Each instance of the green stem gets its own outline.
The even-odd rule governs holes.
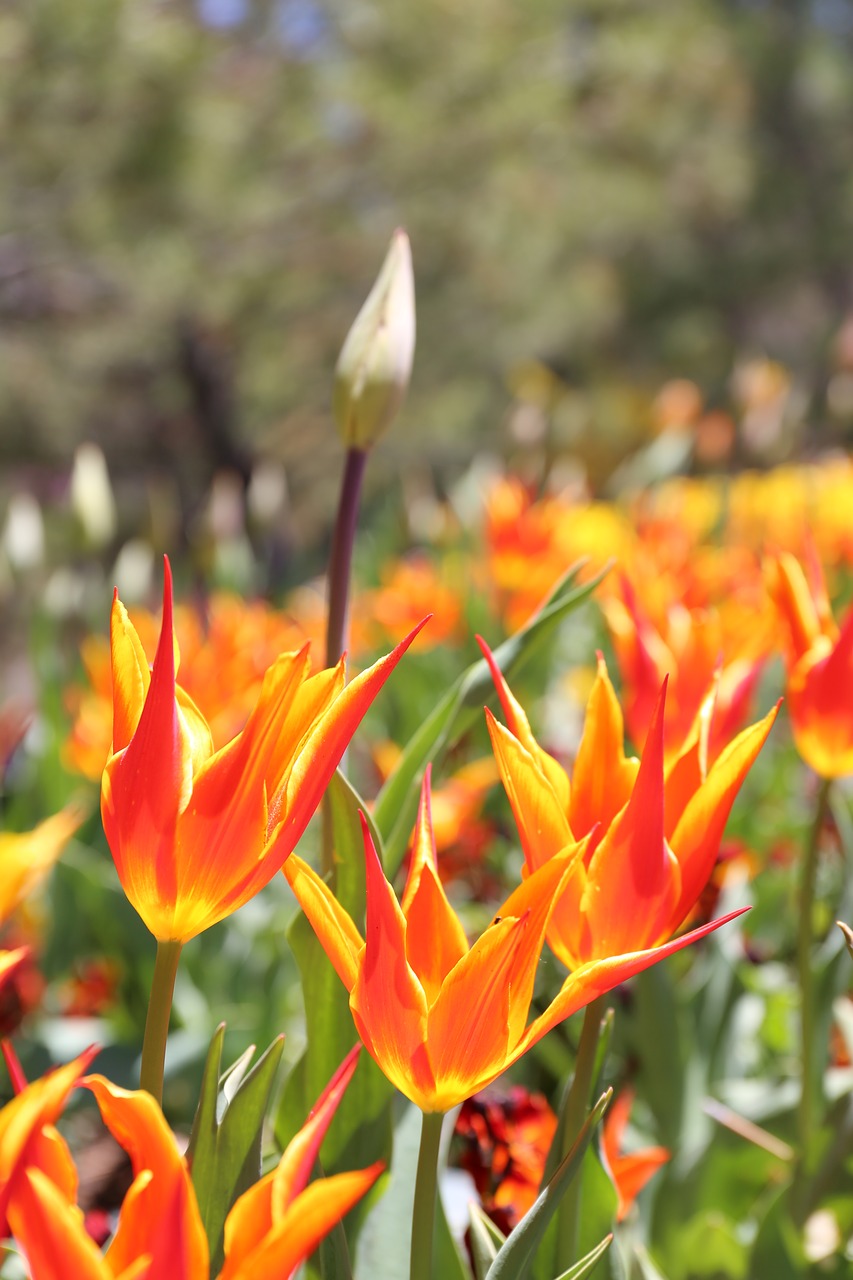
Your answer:
[[[561,1158],[565,1158],[577,1139],[589,1112],[606,997],[601,996],[586,1006],[572,1083],[565,1096],[559,1121],[561,1137]],[[579,1171],[567,1189],[558,1213],[557,1242],[557,1272],[562,1272],[571,1266],[577,1259],[581,1198],[581,1176]]]
[[[410,1280],[432,1280],[432,1256],[437,1186],[438,1160],[443,1114],[424,1112],[415,1188],[412,1227]]]
[[[800,996],[801,1070],[801,1093],[798,1111],[798,1125],[800,1145],[800,1168],[807,1168],[814,1124],[815,1103],[819,1094],[816,1065],[814,985],[812,971],[813,916],[816,873],[821,834],[828,810],[831,779],[824,779],[819,790],[815,814],[802,860],[798,910],[797,967]]]
[[[150,1093],[158,1103],[162,1103],[165,1056],[174,988],[182,947],[181,941],[166,941],[158,940],[154,972],[151,988],[143,1042],[140,1077],[140,1087]]]

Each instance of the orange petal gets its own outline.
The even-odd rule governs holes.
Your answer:
[[[430,789],[431,770],[428,766],[424,776],[418,817],[406,886],[401,905],[407,924],[406,946],[408,961],[423,986],[428,1006],[433,1003],[444,979],[453,967],[468,951],[468,944],[461,922],[449,903],[437,872],[435,842],[432,824]]]
[[[791,649],[795,658],[799,658],[808,651],[821,633],[820,619],[803,570],[795,558],[788,553],[783,553],[768,565],[766,573],[768,590],[788,627]]]
[[[494,719],[486,708],[486,718],[494,753],[505,789],[512,808],[528,867],[534,871],[574,839],[567,815],[548,779],[539,767],[536,760],[514,736]]]
[[[510,731],[533,758],[542,772],[548,779],[563,812],[568,813],[570,797],[570,785],[568,777],[558,762],[540,747],[533,734],[524,711],[511,692],[489,647],[481,637],[477,636],[477,641],[491,672]]]
[[[114,1273],[126,1268],[146,1251],[159,1260],[169,1257],[175,1277],[206,1277],[208,1266],[207,1240],[185,1162],[179,1152],[173,1135],[154,1099],[146,1091],[125,1091],[99,1075],[91,1075],[82,1082],[94,1094],[105,1123],[119,1143],[129,1154],[136,1179],[133,1196],[126,1197],[116,1233],[109,1248],[108,1258]]]
[[[107,1264],[98,1247],[85,1230],[79,1210],[67,1202],[59,1188],[38,1167],[24,1171],[9,1207],[9,1227],[25,1255],[31,1280],[113,1280],[115,1274]],[[136,1272],[138,1278],[146,1273]]]
[[[665,832],[669,840],[689,801],[702,784],[707,775],[709,760],[709,740],[718,696],[720,679],[718,671],[710,689],[703,700],[697,713],[690,731],[680,751],[666,771],[664,788],[665,792]]]
[[[40,823],[33,831],[21,833],[0,832],[0,921],[4,921],[49,872],[83,819],[83,811],[75,806],[70,806]]]
[[[583,958],[590,960],[640,950],[656,944],[672,932],[671,917],[679,898],[681,877],[677,863],[664,838],[664,802],[663,773],[665,680],[649,727],[636,781],[627,804],[612,822],[592,856],[587,869],[587,883],[581,910],[589,926],[592,952]]]
[[[672,921],[673,928],[677,928],[692,908],[711,874],[731,807],[743,781],[768,735],[778,713],[778,704],[763,720],[743,731],[721,754],[711,768],[705,781],[686,806],[672,837],[671,846],[681,868],[681,890]]]
[[[586,835],[597,825],[604,831],[628,800],[638,769],[637,761],[624,756],[624,728],[621,708],[609,678],[603,657],[599,653],[596,677],[587,707],[583,733],[573,771],[569,823],[577,838]]]
[[[306,862],[293,853],[285,864],[283,870],[292,890],[344,985],[351,992],[358,976],[359,958],[365,944],[348,913],[343,909],[328,887]]]
[[[362,818],[366,864],[366,944],[360,960],[358,975],[350,997],[350,1004],[358,1032],[366,1047],[391,1082],[411,1098],[413,1089],[432,1090],[435,1084],[426,1054],[427,1004],[422,986],[407,960],[406,945],[407,922],[384,875],[366,823]]]
[[[797,746],[805,761],[823,777],[841,777],[853,772],[853,607],[848,612],[837,641],[828,653],[823,651],[829,640],[817,645],[791,672],[786,690],[788,707]]]
[[[32,1162],[33,1150],[38,1135],[45,1125],[52,1125],[62,1111],[69,1093],[75,1087],[97,1051],[92,1047],[72,1061],[30,1084],[0,1111],[0,1222],[5,1220],[9,1197],[14,1187],[16,1177],[24,1167]]]
[[[685,934],[664,945],[637,952],[596,960],[582,966],[567,977],[560,991],[551,1004],[527,1029],[512,1056],[513,1062],[556,1025],[594,1000],[659,961],[693,943],[750,909],[742,908]]]
[[[665,1148],[657,1146],[620,1156],[613,1161],[608,1161],[618,1195],[617,1221],[623,1220],[642,1189],[659,1169],[671,1159],[671,1153]]]
[[[219,1280],[258,1280],[262,1277],[280,1277],[285,1280],[314,1249],[330,1230],[369,1189],[385,1168],[379,1162],[365,1170],[340,1174],[315,1181],[294,1201],[283,1218],[251,1251],[241,1254],[240,1259],[227,1253]]]
[[[150,683],[150,667],[142,645],[116,590],[114,594],[110,623],[113,713],[112,754],[117,753],[128,745],[138,725]]]

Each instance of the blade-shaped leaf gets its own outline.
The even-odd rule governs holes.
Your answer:
[[[613,1236],[611,1232],[602,1241],[574,1265],[559,1276],[556,1280],[581,1280],[590,1275],[598,1262],[604,1255],[612,1242]]]
[[[496,695],[486,660],[480,659],[469,667],[444,697],[405,748],[396,767],[383,785],[372,813],[385,845],[385,869],[389,877],[395,874],[403,858],[416,813],[420,783],[426,765],[437,759],[475,723],[485,704]],[[606,569],[581,586],[574,585],[583,566],[583,561],[571,568],[555,586],[545,603],[526,625],[503,642],[493,653],[502,672],[510,679],[515,675],[568,614],[589,596],[604,576]]]
[[[476,1280],[485,1280],[485,1277],[506,1237],[484,1211],[481,1206],[472,1201],[469,1207],[470,1223],[469,1240],[474,1263]]]
[[[212,1273],[217,1271],[223,1259],[223,1234],[225,1219],[235,1200],[259,1179],[261,1171],[261,1142],[264,1116],[283,1049],[284,1036],[277,1038],[247,1074],[248,1058],[245,1053],[221,1079],[221,1058],[226,1024],[220,1024],[213,1036],[204,1069],[201,1091],[188,1151],[192,1179],[210,1248]]]
[[[583,1158],[595,1130],[602,1118],[612,1096],[612,1088],[600,1098],[588,1116],[576,1141],[550,1181],[526,1215],[514,1229],[498,1252],[487,1274],[487,1280],[521,1280],[565,1192],[580,1169]]]

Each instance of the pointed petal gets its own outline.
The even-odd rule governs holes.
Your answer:
[[[25,1166],[32,1162],[33,1148],[38,1135],[45,1125],[52,1125],[62,1110],[69,1094],[75,1087],[97,1051],[91,1048],[66,1065],[60,1067],[30,1084],[0,1111],[0,1222],[4,1221],[9,1200],[17,1176]]]
[[[598,824],[604,831],[628,799],[637,774],[638,761],[624,757],[624,730],[622,712],[602,657],[599,653],[596,679],[588,702],[583,734],[573,770],[571,802],[568,815],[571,828],[577,837],[585,836]]]
[[[414,1099],[427,1110],[443,1112],[484,1087],[503,1070],[515,1042],[524,1032],[537,968],[554,900],[579,849],[573,847],[527,878],[510,897],[494,921],[449,974],[430,1013],[428,1028],[429,1053],[437,1088],[427,1107],[420,1098]]]
[[[104,1121],[117,1141],[129,1154],[136,1179],[134,1196],[126,1198],[118,1228],[109,1248],[108,1259],[114,1272],[121,1271],[146,1251],[159,1260],[169,1256],[175,1277],[206,1277],[208,1265],[207,1240],[185,1162],[179,1152],[173,1135],[154,1099],[145,1091],[128,1091],[113,1084],[100,1075],[90,1075],[82,1082],[94,1095]]]
[[[574,839],[566,813],[549,781],[538,766],[536,760],[514,736],[494,719],[486,708],[486,719],[499,772],[512,808],[528,867],[534,871]]]
[[[719,670],[710,689],[701,704],[689,733],[679,753],[667,769],[665,776],[665,831],[669,840],[689,801],[702,784],[707,774],[709,759],[709,740],[717,702],[719,687]]]
[[[608,1161],[618,1195],[617,1221],[622,1221],[642,1189],[659,1169],[671,1159],[671,1153],[665,1148],[657,1146],[643,1149],[629,1154],[620,1156],[614,1162]]]
[[[673,914],[672,927],[677,928],[692,908],[711,874],[725,826],[733,803],[744,779],[765,741],[775,720],[778,710],[778,704],[763,720],[743,731],[722,753],[712,766],[705,781],[686,806],[672,837],[671,846],[681,868],[681,891]]]
[[[432,823],[430,789],[431,770],[428,766],[425,773],[409,871],[401,906],[407,921],[407,954],[409,963],[423,986],[428,1006],[433,1003],[447,974],[468,950],[466,935],[458,917],[449,903],[437,872],[435,843]]]
[[[33,1280],[66,1280],[73,1276],[75,1280],[113,1280],[114,1273],[107,1264],[97,1246],[85,1230],[80,1211],[66,1200],[62,1193],[39,1168],[30,1168],[23,1173],[9,1208],[9,1227],[27,1258],[28,1272]]]
[[[304,1189],[308,1183],[323,1140],[343,1095],[355,1072],[362,1045],[356,1044],[344,1059],[315,1104],[305,1123],[285,1149],[275,1173],[271,1207],[273,1221],[277,1221],[291,1203]]]
[[[561,810],[567,814],[569,809],[570,785],[567,774],[557,761],[541,748],[535,739],[524,711],[511,692],[491,651],[483,639],[477,635],[477,641],[488,665],[511,733],[534,759],[538,767],[548,780],[554,792]]]
[[[173,636],[171,574],[166,560],[164,587],[163,622],[149,688],[136,730],[127,748],[107,761],[102,781],[102,816],[107,837],[126,896],[156,937],[171,936],[157,932],[163,905],[174,903],[176,889],[174,847],[177,816],[186,806],[192,792],[192,743],[179,713],[175,693],[175,658]]]
[[[358,976],[359,958],[364,946],[364,942],[349,915],[341,906],[328,887],[303,859],[294,854],[286,861],[283,871],[292,890],[344,985],[351,992]]]
[[[766,576],[768,590],[788,628],[791,651],[795,659],[802,657],[812,646],[821,633],[820,619],[803,570],[795,558],[789,553],[783,553],[767,565]]]
[[[310,733],[301,747],[287,780],[278,817],[282,826],[277,834],[277,856],[281,865],[301,836],[364,715],[386,681],[425,623],[425,618],[391,653],[357,676],[345,687]]]
[[[652,947],[672,933],[671,917],[679,898],[681,882],[679,867],[664,838],[664,799],[663,776],[664,724],[666,680],[664,681],[649,729],[635,785],[628,802],[610,826],[590,859],[585,896],[580,908],[589,926],[591,949],[584,959],[591,960]]]
[[[116,590],[111,611],[110,629],[113,711],[112,753],[117,753],[128,745],[138,725],[150,683],[150,667],[142,645]]]
[[[261,1240],[251,1242],[237,1237],[226,1220],[226,1233],[232,1239],[232,1250],[228,1252],[218,1280],[257,1280],[261,1277],[279,1277],[286,1280],[336,1224],[371,1187],[385,1167],[379,1163],[364,1170],[341,1174],[314,1181],[292,1204],[282,1220]],[[251,1197],[255,1188],[244,1194]]]
[[[360,960],[358,975],[350,996],[350,1004],[359,1034],[366,1047],[391,1082],[413,1100],[418,1091],[430,1092],[435,1085],[426,1054],[427,1005],[423,989],[407,960],[406,945],[406,922],[392,890],[384,875],[367,826],[362,818],[366,861],[366,944]]]
[[[612,1171],[614,1163],[619,1157],[624,1136],[635,1096],[635,1091],[627,1086],[613,1100],[606,1114],[601,1133],[601,1147],[608,1164]]]
[[[23,947],[12,950],[0,951],[0,990],[1,992],[5,983],[11,979],[18,968],[27,958],[30,954],[30,947]]]
[[[590,962],[569,975],[548,1009],[531,1023],[512,1055],[513,1062],[556,1025],[602,995],[668,956],[701,939],[711,932],[741,915],[750,908],[742,908],[692,931],[664,945],[624,955],[618,955]]]

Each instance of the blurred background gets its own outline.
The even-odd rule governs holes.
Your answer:
[[[619,0],[408,0],[29,0],[0,10],[0,504],[25,545],[30,501],[61,507],[69,499],[74,449],[92,441],[104,452],[116,498],[115,546],[142,530],[159,546],[199,546],[205,522],[249,516],[266,536],[271,579],[289,586],[329,530],[341,458],[329,412],[331,373],[346,330],[371,284],[395,225],[408,228],[415,258],[419,334],[414,379],[404,418],[376,456],[369,482],[376,494],[402,469],[410,484],[448,485],[479,451],[508,456],[536,482],[567,462],[596,493],[624,482],[624,460],[657,433],[690,427],[690,455],[665,468],[760,464],[846,442],[853,425],[853,75],[853,4],[840,0],[649,0],[641,6]]]

